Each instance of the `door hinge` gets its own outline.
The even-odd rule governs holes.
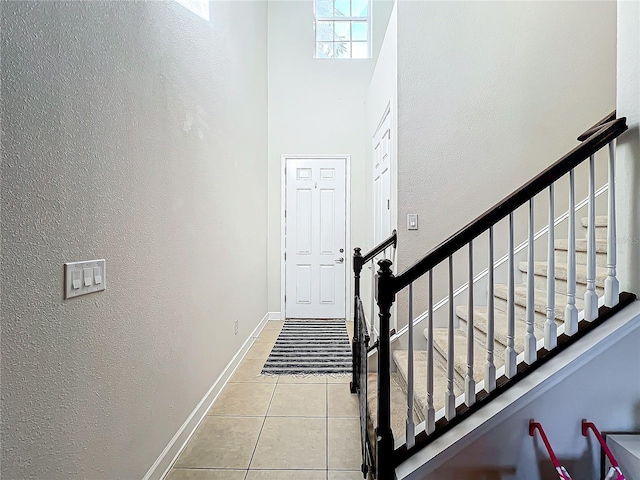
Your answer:
[[[286,251],[284,254],[284,260],[286,260]]]
[[[390,210],[390,201],[388,198],[387,203],[387,209]]]

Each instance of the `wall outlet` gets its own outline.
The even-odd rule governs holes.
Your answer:
[[[239,322],[237,318],[235,321],[234,319],[234,334],[237,335],[239,330]]]

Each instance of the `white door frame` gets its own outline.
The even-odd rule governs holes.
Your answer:
[[[320,160],[324,159],[337,160],[343,160],[345,163],[346,181],[345,186],[346,191],[345,194],[345,254],[345,320],[351,318],[351,281],[352,269],[351,240],[350,236],[351,223],[350,212],[351,208],[350,193],[351,188],[350,177],[350,154],[329,154],[325,155],[315,154],[283,154],[281,157],[281,209],[281,252],[280,256],[281,260],[280,266],[281,272],[281,301],[280,316],[283,321],[286,317],[286,306],[285,302],[286,288],[286,268],[285,257],[286,247],[285,238],[286,232],[285,228],[286,224],[285,214],[286,200],[286,163],[288,159]]]
[[[399,232],[398,217],[398,169],[397,132],[395,129],[395,113],[393,97],[387,103],[371,138],[370,141],[374,139],[385,122],[388,117],[391,131],[390,146],[390,203],[391,231],[395,230]],[[377,316],[373,315],[375,308],[374,295],[372,291],[372,302],[371,307],[372,311],[371,326],[377,336],[380,333],[377,331],[376,322]],[[398,247],[395,248],[392,269],[396,275],[400,274],[397,262],[398,254]],[[392,309],[391,327],[398,330],[397,323],[397,308]],[[369,161],[371,164],[371,174],[368,181],[372,183],[373,177],[373,149],[371,149]],[[375,235],[373,228],[376,220],[372,220],[371,243],[370,248],[374,247],[377,243],[373,240]],[[373,200],[370,207],[374,208]],[[372,189],[371,200],[374,194]],[[375,275],[375,268],[372,274]]]
[[[394,120],[393,99],[390,99],[386,106],[370,140],[374,138],[384,123],[387,117],[389,117],[391,133],[391,154],[390,177],[390,192],[391,230],[398,229],[397,207],[398,203],[397,194],[397,163],[396,134]],[[394,259],[393,269],[397,271],[397,266]],[[371,248],[375,247],[375,242],[371,241]],[[370,153],[371,157],[371,163],[373,159],[373,152]],[[371,178],[369,178],[368,182],[371,182]],[[395,274],[400,273],[396,271]]]

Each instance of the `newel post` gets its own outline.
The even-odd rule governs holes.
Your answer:
[[[384,259],[378,262],[379,268],[377,281],[376,298],[379,309],[379,321],[378,372],[377,390],[378,398],[377,426],[376,433],[377,437],[376,462],[379,480],[392,480],[394,476],[394,469],[392,458],[394,447],[394,440],[391,427],[390,408],[390,326],[391,308],[395,299],[394,282],[395,278],[391,269],[392,263],[390,259]]]
[[[354,250],[353,262],[354,280],[354,334],[352,342],[352,379],[350,385],[350,390],[352,394],[357,393],[360,388],[360,346],[360,339],[361,335],[360,326],[361,320],[359,316],[359,311],[358,300],[360,296],[360,276],[363,265],[363,259],[360,248],[356,247]]]

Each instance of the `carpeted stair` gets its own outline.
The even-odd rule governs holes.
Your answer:
[[[393,354],[393,360],[397,368],[393,381],[392,394],[399,398],[392,398],[396,417],[402,412],[402,419],[393,419],[394,437],[405,437],[406,383],[408,367],[408,351],[396,350]],[[434,406],[436,411],[444,407],[447,382],[447,371],[448,333],[446,328],[435,328],[434,333]],[[466,331],[469,314],[467,306],[457,306],[456,313],[459,323],[454,335],[454,391],[457,396],[463,393],[467,364]],[[494,288],[495,316],[495,332],[494,349],[496,370],[504,365],[504,359],[507,342],[507,285],[496,284]],[[558,326],[563,324],[566,302],[568,240],[559,238],[555,243],[556,267],[555,271],[556,289],[555,321]],[[483,378],[486,360],[487,307],[474,307],[474,372],[477,378]],[[544,324],[546,317],[547,261],[535,262],[535,335],[538,340],[543,338]],[[426,378],[427,374],[427,351],[414,351],[415,403],[415,418],[423,421],[427,406]],[[607,218],[598,216],[596,220],[596,251],[597,255],[596,288],[598,295],[602,297],[606,274],[606,252]],[[523,342],[526,329],[526,283],[515,286],[515,302],[516,324],[515,347],[518,354],[524,350]],[[583,309],[583,296],[586,289],[586,239],[578,238],[576,242],[576,305],[579,311]],[[527,262],[521,262],[518,267],[523,274],[527,273]],[[586,233],[587,219],[583,218],[581,223]],[[375,376],[371,387],[375,388]]]

